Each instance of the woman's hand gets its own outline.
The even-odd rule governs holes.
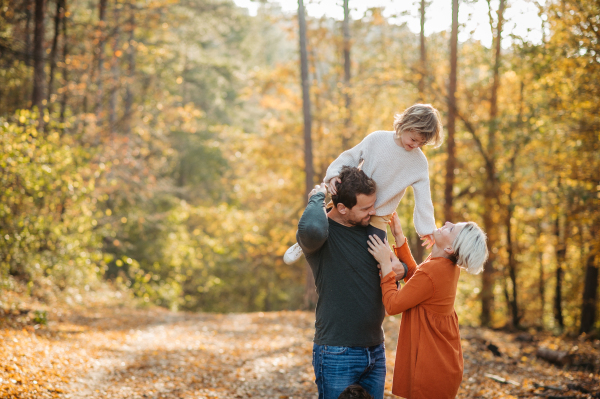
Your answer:
[[[392,254],[388,244],[387,239],[383,242],[378,236],[374,235],[370,235],[368,243],[369,248],[368,250],[380,264],[381,273],[382,277],[385,276],[392,271]]]
[[[328,187],[329,193],[332,195],[336,195],[337,193],[336,185],[337,183],[341,183],[341,180],[338,178],[340,177],[335,177],[329,180]]]
[[[405,241],[405,237],[403,233],[402,227],[398,216],[396,211],[394,211],[390,220],[389,223],[391,230],[396,242],[396,245],[399,246],[403,245]]]

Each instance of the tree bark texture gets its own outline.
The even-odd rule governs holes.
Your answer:
[[[61,100],[60,115],[60,119],[61,125],[65,120],[68,95],[68,66],[67,62],[68,56],[68,45],[67,26],[68,22],[67,13],[67,0],[60,0],[63,4],[63,17],[62,21],[63,41],[63,66],[62,70],[63,86]]]
[[[555,251],[556,255],[556,262],[557,262],[555,274],[555,284],[554,307],[553,306],[555,323],[562,330],[564,327],[564,321],[562,309],[562,292],[563,270],[562,266],[565,264],[566,256],[566,247],[565,236],[566,228],[561,229],[560,218],[558,214],[555,223],[556,249]],[[559,182],[559,188],[560,186],[560,180]]]
[[[500,81],[501,45],[505,0],[500,0],[497,16],[494,41],[495,46],[493,72],[493,78],[490,96],[490,111],[488,135],[486,167],[486,179],[484,187],[484,225],[488,238],[488,246],[490,250],[489,258],[482,274],[482,286],[481,299],[482,303],[481,324],[486,327],[490,325],[493,308],[494,296],[493,292],[495,279],[494,263],[496,258],[498,237],[497,231],[499,207],[497,200],[498,187],[496,173],[496,144],[498,107],[497,100]]]
[[[545,276],[543,260],[543,252],[540,250],[538,250],[539,273],[538,290],[540,298],[540,326],[544,326],[544,320],[545,298]],[[541,226],[538,226],[538,230],[541,234]]]
[[[309,192],[312,190],[314,182],[314,176],[311,133],[312,127],[308,73],[308,59],[306,29],[305,12],[303,0],[298,0],[299,43],[300,51],[300,61],[304,125],[304,139],[305,149],[304,153],[305,167],[305,193],[304,200],[307,201]],[[313,308],[316,303],[316,293],[314,279],[312,272],[307,262],[304,262],[306,279],[304,304],[306,309]]]
[[[24,0],[26,13],[25,30],[25,52],[24,56],[26,65],[31,65],[31,32],[32,10],[32,0]]]
[[[451,221],[454,220],[453,211],[453,194],[456,164],[455,145],[456,99],[455,97],[457,85],[457,66],[458,24],[458,9],[459,5],[458,0],[453,0],[452,11],[452,28],[450,44],[450,72],[448,94],[448,119],[446,128],[447,140],[447,149],[446,174],[444,196],[445,196],[444,209],[445,220]]]
[[[47,94],[47,100],[50,104],[50,100],[53,93],[53,88],[54,78],[56,66],[56,61],[58,50],[58,42],[60,34],[60,29],[62,21],[64,17],[64,9],[62,5],[63,0],[56,0],[56,10],[54,18],[54,33],[51,50],[50,57],[50,65],[49,80]]]
[[[596,263],[596,254],[591,250],[587,258],[584,285],[581,313],[580,334],[585,333],[590,333],[592,330],[596,321],[597,309],[598,287],[598,280],[599,274],[598,267]]]
[[[133,92],[131,88],[133,84],[136,64],[135,63],[135,48],[134,44],[135,40],[135,7],[130,4],[130,13],[128,25],[129,33],[129,45],[127,49],[128,53],[128,80],[126,88],[125,101],[125,112],[126,127],[125,129],[128,134],[131,129],[131,123],[133,104]]]
[[[32,106],[37,107],[41,116],[43,111],[44,87],[44,33],[45,29],[44,25],[45,7],[45,0],[35,0],[34,31],[34,52],[33,57],[34,77],[32,99]]]
[[[113,55],[111,69],[112,80],[110,89],[109,106],[109,128],[111,132],[114,132],[117,124],[117,111],[118,91],[118,87],[120,79],[120,72],[119,65],[120,61],[116,54],[120,47],[120,33],[121,33],[119,20],[120,16],[119,8],[115,7],[114,10],[114,22],[116,26],[114,34],[113,51]]]
[[[98,42],[97,55],[97,71],[96,82],[97,90],[96,95],[95,112],[97,121],[101,121],[103,94],[103,74],[104,52],[106,37],[106,32],[105,25],[107,0],[99,0],[99,27],[97,33]]]
[[[512,186],[509,193],[509,199],[505,218],[506,240],[506,248],[508,256],[508,267],[509,277],[512,284],[512,293],[508,300],[507,304],[511,310],[512,327],[519,327],[520,319],[518,304],[517,266],[515,258],[515,251],[512,232],[512,224],[511,222],[514,210],[513,196],[512,196],[514,189]],[[511,168],[513,172],[513,178],[514,176],[514,168],[515,160],[514,156],[511,160]]]
[[[426,70],[426,49],[424,28],[425,22],[425,18],[426,0],[421,0],[420,9],[420,55],[419,76],[418,88],[419,94],[419,102],[425,102],[425,82],[427,73]]]
[[[299,8],[298,17],[299,21],[300,61],[302,93],[303,103],[304,131],[304,145],[305,149],[304,153],[305,167],[305,200],[307,200],[309,192],[312,190],[314,182],[314,176],[311,132],[312,128],[311,103],[309,89],[310,82],[308,76],[308,55],[307,50],[306,27],[303,0],[299,0]]]
[[[425,258],[424,254],[425,250],[423,246],[422,247],[422,242],[419,236],[415,233],[411,238],[412,238],[410,247],[414,249],[412,253],[415,260],[417,264],[421,264]]]
[[[344,0],[343,40],[344,64],[344,90],[345,108],[344,131],[342,135],[342,146],[343,150],[348,148],[350,139],[352,135],[351,132],[351,104],[350,87],[351,71],[350,48],[351,45],[350,40],[350,29],[349,25],[350,21],[349,10],[349,0]]]

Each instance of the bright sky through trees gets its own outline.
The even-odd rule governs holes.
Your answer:
[[[542,24],[536,4],[527,0],[517,0],[511,2],[505,14],[508,24],[504,29],[504,37],[503,46],[507,47],[510,43],[510,34],[525,38],[534,43],[540,43],[542,36],[541,28]],[[385,8],[384,17],[398,16],[389,20],[394,23],[401,23],[406,22],[411,30],[416,33],[420,31],[419,18],[419,6],[416,1],[404,0],[400,1],[386,0],[351,0],[350,4],[352,17],[359,20],[369,8],[378,7]],[[473,3],[461,2],[459,18],[461,26],[459,37],[459,41],[465,41],[470,38],[479,40],[487,47],[491,46],[492,34],[489,25],[488,8],[486,0]],[[427,35],[450,29],[451,21],[451,1],[445,0],[432,0],[427,10],[425,30]],[[310,16],[318,18],[325,16],[331,17],[339,20],[343,19],[343,10],[340,1],[322,0],[307,1],[306,8],[307,12]],[[233,0],[237,5],[248,9],[251,16],[255,15],[260,3],[252,0]],[[279,3],[285,12],[297,12],[297,0],[272,0],[268,3]],[[497,1],[492,1],[492,6],[497,10]],[[541,0],[540,4],[545,4],[545,0]]]

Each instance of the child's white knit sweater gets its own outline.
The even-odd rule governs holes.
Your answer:
[[[407,151],[394,142],[395,131],[377,131],[368,135],[356,146],[342,153],[328,168],[324,181],[328,183],[332,178],[338,176],[343,166],[349,166],[358,167],[360,160],[364,160],[362,170],[377,183],[377,199],[375,205],[376,215],[381,216],[388,215],[395,211],[408,186],[413,186],[415,201],[414,214],[413,218],[416,231],[421,236],[430,234],[436,229],[433,204],[432,204],[427,160],[421,149],[417,148],[411,151]]]

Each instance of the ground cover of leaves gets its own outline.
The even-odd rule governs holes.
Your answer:
[[[35,315],[21,311],[0,315],[0,398],[302,398],[316,398],[316,392],[311,362],[314,315],[310,312],[292,311],[238,314],[207,314],[175,313],[160,309],[136,309],[124,307],[101,307],[73,309],[48,309],[48,326],[34,324]],[[571,340],[545,335],[510,333],[485,329],[461,327],[465,364],[464,378],[458,394],[458,398],[520,398],[524,397],[579,398],[599,397],[600,342],[592,340]],[[386,398],[393,398],[390,391],[399,321],[398,316],[385,319],[388,372],[386,384]],[[535,357],[535,351],[538,346],[568,350],[573,360],[570,365],[558,367]]]

